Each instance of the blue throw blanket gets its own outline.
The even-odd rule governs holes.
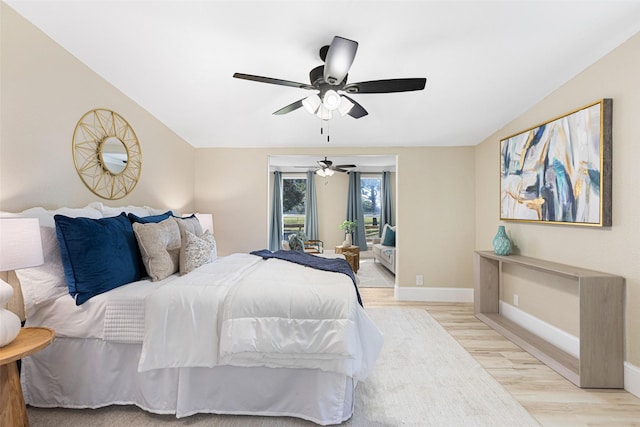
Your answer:
[[[251,252],[250,254],[262,257],[263,259],[274,258],[284,260],[320,270],[334,272],[339,272],[348,275],[352,281],[356,292],[358,303],[363,306],[362,301],[356,283],[355,276],[351,267],[345,259],[335,258],[324,258],[298,251],[289,251],[279,250],[274,252],[265,249]]]

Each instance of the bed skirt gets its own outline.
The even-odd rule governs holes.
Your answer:
[[[80,339],[57,337],[51,345],[39,352],[22,360],[21,381],[26,404],[36,407],[95,408],[111,405],[135,405],[149,412],[161,414],[175,414],[178,418],[200,413],[297,417],[323,425],[338,424],[350,418],[353,412],[355,380],[344,375],[312,369],[294,369],[257,367],[247,368],[228,366],[209,368],[179,368],[155,370],[139,373],[137,369],[142,345],[110,342],[96,339]]]

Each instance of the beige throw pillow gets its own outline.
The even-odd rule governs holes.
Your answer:
[[[180,274],[186,274],[203,265],[212,262],[213,260],[216,245],[214,237],[208,229],[199,237],[187,230],[185,230],[185,236],[182,240],[182,246],[180,254]]]
[[[179,270],[181,274],[186,274],[186,255],[184,250],[185,246],[186,238],[186,233],[187,231],[193,234],[197,237],[201,237],[203,233],[202,228],[197,218],[193,215],[185,218],[176,218],[177,223],[180,231],[180,236],[182,244],[181,247],[179,261]]]
[[[179,259],[181,244],[180,231],[175,219],[171,217],[158,223],[132,223],[145,268],[152,281],[156,281],[164,279],[179,270]]]

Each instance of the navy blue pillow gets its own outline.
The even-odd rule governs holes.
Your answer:
[[[387,227],[385,233],[384,239],[382,243],[382,245],[387,246],[391,246],[395,247],[395,236],[396,234],[394,230],[389,227]]]
[[[109,218],[93,219],[81,217],[77,218],[72,218],[62,215],[55,215],[56,233],[59,245],[66,280],[70,293],[75,299],[77,305],[81,305],[92,297],[128,283],[139,280],[145,273],[138,246],[131,223],[124,212],[118,216]]]
[[[132,213],[128,213],[128,217],[132,224],[134,222],[143,223],[158,223],[174,215],[172,211],[168,211],[162,214],[140,217]]]

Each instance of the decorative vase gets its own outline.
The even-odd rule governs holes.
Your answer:
[[[21,328],[20,318],[12,312],[2,308],[13,296],[13,288],[8,284],[0,280],[0,348],[12,342],[17,336]]]
[[[504,256],[511,254],[511,245],[512,247],[511,241],[506,233],[504,226],[499,226],[498,231],[493,240],[493,244],[494,254]]]
[[[343,248],[346,248],[352,246],[352,237],[351,233],[346,233],[345,236],[345,240],[342,245]]]

